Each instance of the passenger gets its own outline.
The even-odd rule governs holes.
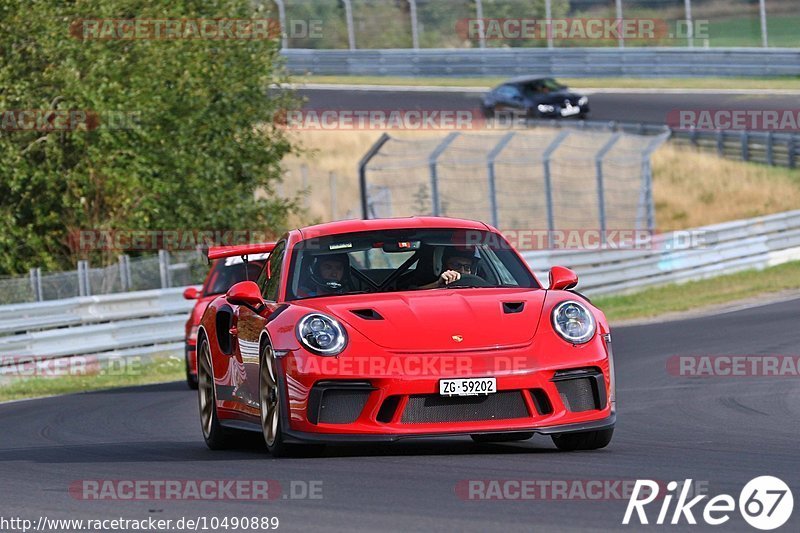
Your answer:
[[[473,275],[474,266],[474,262],[471,251],[450,247],[445,249],[442,259],[442,272],[438,279],[419,288],[424,289],[444,287],[461,279],[462,274]]]

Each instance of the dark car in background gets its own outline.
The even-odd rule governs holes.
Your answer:
[[[183,294],[184,298],[197,300],[185,325],[185,359],[187,384],[192,389],[197,389],[198,385],[197,376],[197,368],[196,347],[198,328],[201,319],[209,303],[221,294],[225,294],[231,286],[241,281],[256,280],[264,266],[270,253],[274,247],[274,243],[265,243],[257,245],[218,247],[214,249],[214,255],[209,254],[209,258],[213,260],[208,274],[201,288],[193,286],[186,288]],[[244,256],[248,259],[245,267]]]
[[[484,115],[488,118],[505,115],[510,116],[522,116],[526,118],[585,118],[589,111],[589,104],[587,96],[572,92],[567,87],[548,77],[535,77],[528,76],[511,79],[493,89],[483,97],[482,108]]]

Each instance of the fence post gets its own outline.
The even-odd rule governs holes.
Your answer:
[[[370,148],[360,161],[358,166],[362,214],[363,219],[369,219],[368,189],[366,179],[366,168],[369,163],[386,143],[391,138],[385,131],[381,136]]]
[[[335,172],[331,171],[329,174],[330,194],[330,200],[331,220],[337,220],[337,178]]]
[[[795,138],[794,134],[790,134],[789,138],[787,142],[787,162],[789,168],[795,168],[795,159],[794,155],[795,149]]]
[[[126,253],[118,256],[118,262],[120,273],[121,291],[126,292],[130,290],[131,286],[129,259],[129,257]]]
[[[79,296],[90,296],[91,292],[89,276],[89,265],[87,260],[79,260],[77,264],[77,272],[79,288]]]
[[[279,20],[281,35],[281,45],[283,49],[288,49],[288,43],[286,18],[285,5],[283,0],[274,0],[278,8]]]
[[[618,23],[621,27],[623,17],[622,0],[616,0],[616,16],[619,22]],[[618,48],[623,48],[625,47],[623,34],[620,32],[618,43]]]
[[[166,250],[159,250],[158,253],[159,265],[159,269],[161,281],[161,288],[167,288],[171,287],[171,283],[169,265],[169,252]]]
[[[34,297],[34,301],[39,302],[43,301],[42,287],[41,282],[41,268],[29,268],[30,281],[32,292]]]
[[[455,139],[459,136],[459,132],[451,132],[431,153],[428,160],[431,185],[432,206],[433,216],[441,216],[441,202],[438,187],[437,161],[439,157]]]
[[[545,18],[546,22],[547,42],[547,47],[551,50],[554,46],[552,31],[552,0],[545,0]]]
[[[497,228],[499,224],[495,172],[495,161],[497,157],[512,139],[515,134],[514,132],[509,132],[501,138],[501,139],[489,153],[487,157],[488,180],[490,195],[490,204],[492,225]]]
[[[717,146],[717,153],[720,157],[724,156],[724,132],[721,130],[717,130],[716,144]]]
[[[743,130],[741,133],[741,156],[743,161],[749,161],[749,136],[747,131]]]
[[[766,158],[767,162],[770,166],[774,166],[773,146],[774,144],[773,131],[767,132],[766,145]]]
[[[544,172],[545,192],[548,227],[548,248],[553,249],[554,227],[554,212],[552,186],[550,167],[550,160],[553,153],[564,140],[570,135],[569,131],[562,130],[543,152],[542,157]]]
[[[485,24],[483,18],[483,11],[482,0],[475,0],[476,8],[476,16],[478,24],[479,32],[479,48],[485,48]]]
[[[691,0],[685,0],[685,14],[687,26],[686,25],[687,33],[687,43],[689,48],[694,48],[694,34],[692,13],[691,6]]]
[[[356,48],[354,29],[353,16],[351,0],[342,0],[345,8],[346,23],[347,27],[349,48],[351,50],[355,50]]]
[[[602,146],[595,156],[598,206],[598,214],[600,227],[601,243],[604,245],[607,227],[606,220],[603,173],[603,160],[606,155],[620,138],[622,134],[617,132]]]
[[[640,190],[639,213],[637,215],[636,230],[641,227],[640,221],[642,217],[646,217],[646,223],[647,229],[651,232],[655,230],[655,214],[652,190],[652,171],[650,158],[653,152],[672,134],[669,130],[667,132],[654,138],[647,146],[642,153],[642,181]]]
[[[767,22],[765,4],[765,0],[760,0],[759,3],[760,21],[762,40],[762,46],[767,49],[768,45],[768,37]]]
[[[408,0],[410,13],[410,17],[412,36],[412,45],[413,49],[418,50],[419,48],[418,20],[417,15],[417,7],[416,0]]]

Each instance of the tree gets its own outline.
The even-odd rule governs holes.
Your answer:
[[[256,12],[250,0],[175,0],[155,3],[143,0],[30,0],[0,4],[0,112],[6,120],[0,131],[0,274],[24,272],[30,267],[72,268],[79,253],[69,247],[69,234],[78,229],[171,230],[281,230],[295,203],[275,198],[273,185],[280,176],[280,160],[293,149],[283,130],[274,125],[273,116],[293,103],[288,92],[268,92],[269,85],[286,81],[279,60],[277,39],[107,39],[108,34],[87,31],[86,21],[132,19],[238,19],[273,17],[270,12]],[[62,115],[79,117],[66,128],[13,129],[21,110],[53,110],[50,120]],[[91,254],[92,261],[111,261],[115,254]],[[254,198],[256,187],[267,191],[266,198]]]

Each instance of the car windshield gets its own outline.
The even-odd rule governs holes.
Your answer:
[[[237,256],[233,257],[229,257],[215,261],[204,288],[203,295],[208,296],[226,293],[233,284],[247,280],[255,281],[258,277],[264,265],[267,254],[249,254],[247,267],[245,270],[245,265],[241,257]]]
[[[524,87],[524,91],[527,95],[554,92],[564,90],[568,87],[560,84],[551,78],[544,78],[527,83]]]
[[[391,292],[432,289],[443,270],[458,269],[461,279],[447,287],[457,289],[488,287],[505,287],[538,288],[536,280],[517,255],[499,235],[487,231],[473,230],[416,230],[404,229],[345,234],[302,241],[295,246],[292,256],[286,300],[323,296],[364,293]]]

